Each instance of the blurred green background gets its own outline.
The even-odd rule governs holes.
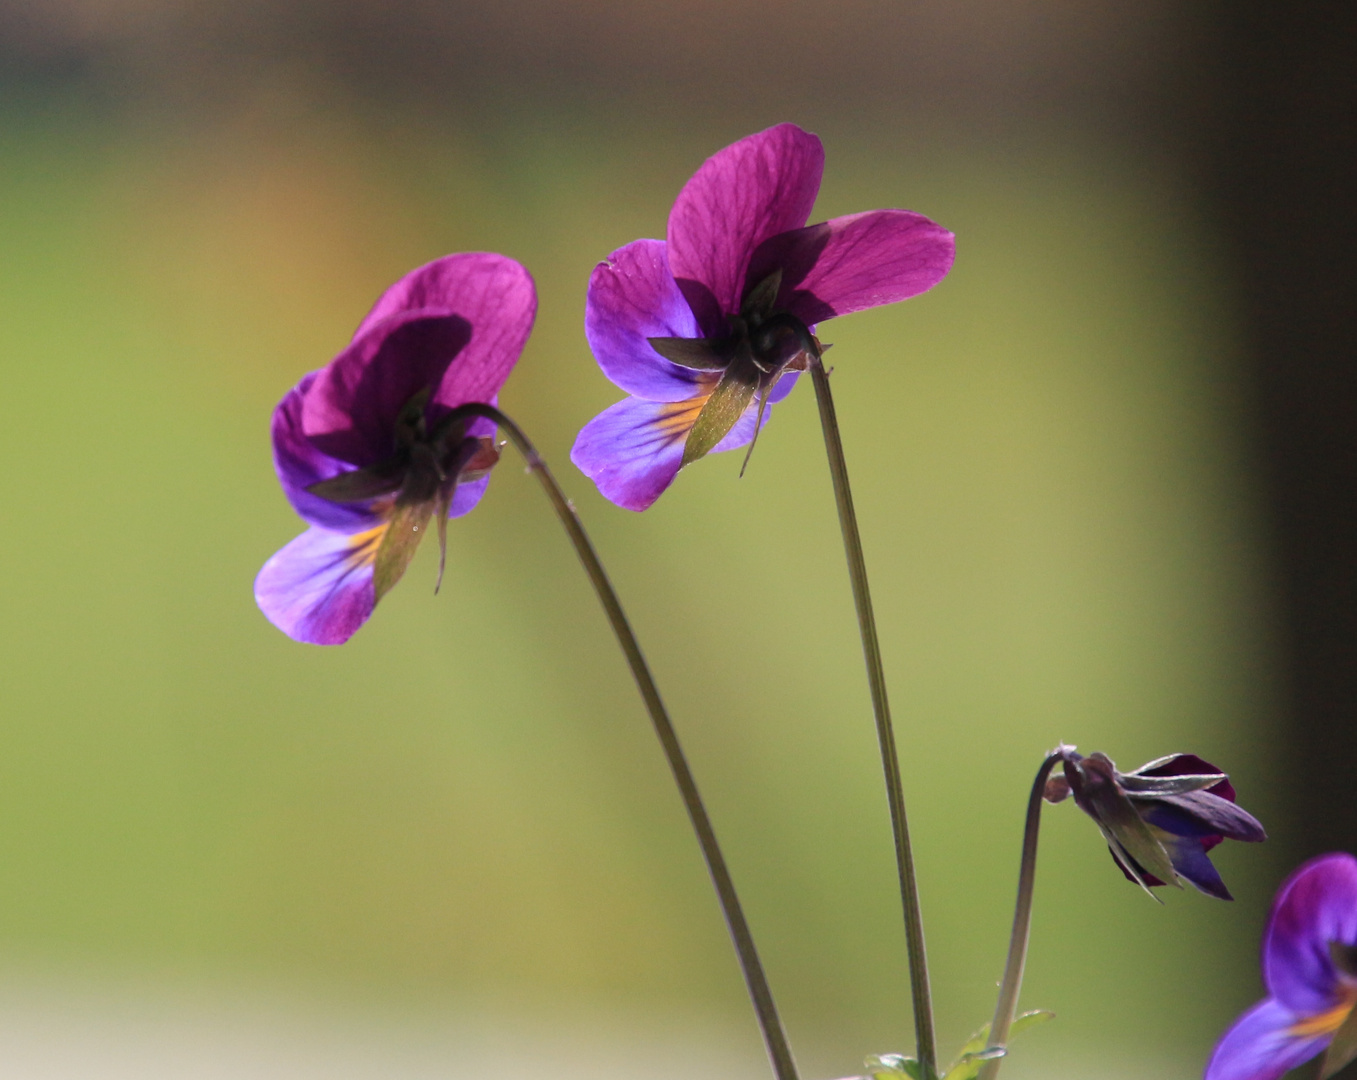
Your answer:
[[[737,454],[699,462],[644,516],[612,508],[567,461],[575,430],[620,395],[597,371],[581,333],[584,286],[594,262],[636,236],[661,236],[672,196],[706,155],[746,133],[787,118],[817,130],[829,159],[815,219],[886,205],[922,210],[958,234],[956,270],[931,295],[824,326],[881,625],[918,855],[942,1042],[952,1048],[989,1015],[1006,944],[1025,792],[1043,753],[1062,739],[1131,765],[1183,749],[1222,764],[1260,817],[1274,807],[1267,728],[1273,697],[1265,582],[1242,418],[1229,272],[1189,182],[1126,127],[1060,111],[1085,75],[1001,122],[965,94],[889,116],[890,94],[858,109],[831,86],[726,99],[682,81],[669,98],[644,80],[568,94],[572,71],[517,92],[439,83],[430,99],[341,79],[313,57],[223,80],[233,54],[208,34],[170,82],[130,65],[13,59],[0,129],[0,327],[6,619],[0,625],[0,1054],[88,1043],[91,1077],[113,1059],[121,1008],[172,1018],[187,1000],[204,1045],[234,1047],[277,1024],[301,1047],[370,1027],[396,1047],[452,1030],[427,1076],[551,1070],[627,1073],[763,1075],[760,1044],[696,848],[629,677],[572,553],[536,487],[509,453],[479,510],[450,529],[448,578],[435,599],[430,549],[350,645],[326,650],[290,643],[254,609],[250,582],[264,559],[301,529],[271,475],[269,410],[301,374],[328,361],[381,290],[408,268],[453,250],[498,249],[530,267],[541,293],[538,327],[503,397],[575,498],[632,615],[709,801],[808,1080],[857,1072],[864,1054],[908,1050],[910,1035],[900,919],[870,709],[814,404],[807,387],[778,408],[742,481]],[[1216,858],[1239,903],[1177,893],[1155,906],[1117,873],[1092,825],[1066,804],[1047,813],[1025,1004],[1060,1014],[1017,1047],[1005,1076],[1193,1077],[1228,1018],[1257,994],[1254,944],[1285,853],[1226,844]],[[159,1019],[139,1037],[127,1075],[210,1075],[163,1050],[194,1039]],[[297,1047],[239,1068],[218,1054],[213,1075],[308,1075]],[[374,1054],[373,1075],[427,1075]]]

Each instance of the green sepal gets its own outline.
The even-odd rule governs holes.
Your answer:
[[[1138,776],[1133,774],[1121,774],[1119,781],[1122,788],[1132,796],[1143,794],[1156,796],[1184,794],[1209,788],[1228,779],[1227,774],[1191,774],[1163,777]]]
[[[741,315],[748,320],[756,322],[766,318],[773,313],[777,297],[781,287],[783,272],[781,268],[777,268],[747,292],[741,306]]]
[[[1335,1034],[1325,1054],[1319,1073],[1320,1080],[1326,1080],[1357,1058],[1357,1008],[1353,1008]]]
[[[718,342],[704,338],[660,337],[650,337],[648,342],[662,357],[682,367],[701,370],[719,370],[726,367],[730,359],[729,352],[724,354],[716,347]]]
[[[1106,755],[1092,754],[1078,764],[1085,775],[1085,799],[1092,807],[1097,824],[1115,855],[1130,857],[1120,859],[1143,889],[1158,902],[1146,882],[1136,873],[1136,866],[1168,885],[1182,888],[1167,851],[1151,832],[1134,805],[1118,784],[1115,768]]]
[[[427,530],[427,526],[435,507],[436,498],[409,502],[398,502],[376,555],[374,569],[374,585],[375,601],[380,601],[403,576]]]
[[[750,378],[737,362],[727,369],[704,405],[686,439],[681,465],[685,466],[711,452],[737,423],[752,400],[757,386],[757,378]]]
[[[377,464],[357,469],[307,486],[306,491],[332,502],[341,503],[365,501],[398,491],[404,482],[408,461],[404,455],[399,454]]]

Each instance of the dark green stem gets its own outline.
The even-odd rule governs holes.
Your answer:
[[[809,366],[814,383],[858,619],[885,777],[903,907],[917,1051],[925,1078],[936,1075],[936,1048],[924,933],[895,739],[892,727],[884,673],[865,564],[838,424],[828,376],[817,350],[811,350]]]
[[[1060,753],[1051,753],[1044,761],[1035,778],[1027,806],[1017,897],[1006,965],[994,1016],[990,1027],[989,1048],[1005,1048],[1016,1011],[1025,965],[1029,936],[1035,878],[1041,808],[1047,780],[1053,767],[1061,758]],[[995,1080],[1002,1061],[1002,1056],[987,1060],[976,1080]]]
[[[494,422],[509,436],[540,483],[566,531],[597,594],[633,674],[689,816],[718,897],[777,1080],[797,1080],[796,1067],[756,947],[713,828],[677,736],[647,664],[619,600],[571,502],[567,499],[535,447],[514,421],[492,406],[473,402],[456,410],[459,414],[481,416]]]

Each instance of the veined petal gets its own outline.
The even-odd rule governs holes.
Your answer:
[[[668,403],[629,398],[610,407],[590,421],[580,432],[571,450],[571,461],[597,485],[602,494],[617,505],[636,511],[647,509],[672,482],[680,469],[685,439],[706,399],[706,394],[686,401]]]
[[[804,226],[813,206],[823,173],[824,153],[819,138],[792,124],[781,124],[731,144],[708,159],[682,189],[670,213],[667,232],[669,267],[708,337],[726,333],[725,315],[738,313],[750,260],[756,248],[771,236]]]
[[[1357,858],[1341,853],[1321,856],[1303,865],[1279,890],[1265,932],[1262,950],[1263,980],[1270,994],[1289,1009],[1303,1016],[1320,1015],[1338,1004],[1343,996],[1329,951],[1331,941],[1357,945]]]
[[[1276,1080],[1290,1070],[1319,1054],[1332,1038],[1332,1031],[1319,1035],[1293,1034],[1293,1029],[1304,1019],[1269,997],[1248,1010],[1226,1031],[1216,1046],[1206,1068],[1203,1080]]]
[[[710,392],[681,402],[650,402],[630,397],[599,414],[582,429],[571,451],[571,461],[596,484],[606,498],[624,508],[639,511],[647,509],[672,482],[681,467],[685,441]],[[711,452],[727,451],[746,445],[753,437],[758,411],[756,400]],[[763,424],[767,424],[772,408],[764,410]]]
[[[439,388],[450,365],[471,339],[472,329],[467,319],[446,309],[423,308],[400,312],[371,324],[315,376],[301,403],[302,433],[327,454],[360,467],[388,458],[395,448],[393,434],[400,411],[419,390]]]
[[[372,527],[378,520],[366,504],[338,504],[304,490],[310,485],[352,470],[353,466],[318,450],[302,432],[302,400],[317,374],[313,372],[304,376],[297,386],[288,392],[275,410],[272,422],[272,439],[275,468],[286,497],[300,516],[308,523],[343,532],[358,532]]]
[[[533,278],[519,262],[498,253],[475,252],[448,255],[409,272],[382,295],[355,332],[354,342],[388,319],[418,310],[439,309],[458,315],[469,324],[469,340],[457,355],[457,363],[444,369],[445,377],[434,383],[433,403],[447,410],[472,401],[490,402],[506,380],[527,342],[538,306]]]
[[[585,330],[589,345],[603,372],[615,384],[633,396],[652,401],[680,401],[694,396],[699,373],[662,358],[647,341],[652,337],[698,338],[703,334],[694,315],[670,272],[663,240],[638,240],[613,252],[591,275],[586,300]]]
[[[810,325],[828,318],[906,299],[929,290],[947,275],[955,256],[955,236],[919,213],[892,209],[861,213],[771,236],[752,254],[748,281],[758,281],[779,267],[783,272],[777,305]]]
[[[321,645],[342,644],[367,620],[374,607],[373,563],[387,525],[383,523],[362,533],[345,533],[314,526],[287,544],[266,562],[255,580],[255,598],[262,612],[277,627],[296,641]]]
[[[438,288],[447,294],[446,305],[471,324],[471,339],[449,368],[433,396],[434,405],[449,409],[471,402],[492,402],[517,362],[531,332],[538,304],[533,279],[526,269],[513,259],[495,253],[473,253],[450,256],[438,262]]]

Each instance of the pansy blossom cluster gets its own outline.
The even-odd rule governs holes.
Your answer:
[[[1209,855],[1223,840],[1262,841],[1264,827],[1238,804],[1229,776],[1195,754],[1169,754],[1123,774],[1108,756],[1061,745],[1042,762],[1029,796],[1011,941],[995,1012],[945,1071],[939,1069],[921,917],[881,651],[819,328],[830,318],[918,296],[945,279],[955,255],[953,234],[917,212],[877,209],[809,225],[825,164],[820,139],[792,124],[781,124],[734,143],[710,157],[682,187],[668,217],[665,240],[640,239],[617,249],[594,269],[585,296],[584,335],[604,374],[628,396],[582,426],[571,452],[573,463],[616,505],[639,512],[651,506],[683,468],[710,453],[752,446],[770,411],[808,371],[814,384],[859,626],[892,817],[914,1016],[916,1055],[873,1054],[867,1068],[877,1080],[994,1080],[1013,1034],[1050,1013],[1016,1014],[1030,932],[1039,826],[1043,805],[1071,799],[1095,824],[1123,875],[1146,890],[1188,882],[1210,897],[1232,899]],[[288,391],[272,417],[273,459],[284,494],[309,528],[267,560],[254,583],[258,606],[273,624],[299,642],[330,645],[347,642],[404,574],[425,534],[439,535],[441,581],[448,520],[468,513],[482,497],[499,454],[496,429],[507,432],[543,485],[616,633],[679,789],[721,906],[777,1080],[799,1080],[782,1022],[716,836],[662,700],[619,599],[572,505],[520,427],[498,410],[498,395],[528,340],[538,303],[533,282],[523,266],[501,254],[451,254],[412,271],[384,292],[341,353]],[[1264,939],[1265,998],[1228,1029],[1207,1066],[1205,1080],[1269,1080],[1323,1052],[1325,1078],[1357,1057],[1357,858],[1336,853],[1304,865],[1279,892]]]

